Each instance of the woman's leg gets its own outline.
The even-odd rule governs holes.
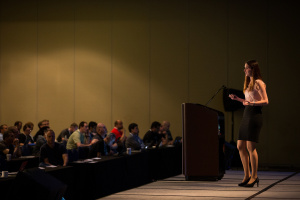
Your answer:
[[[256,148],[256,142],[247,141],[247,148],[249,153],[250,159],[252,170],[252,176],[250,182],[249,180],[249,184],[250,184],[255,181],[257,177],[258,161],[258,156]]]
[[[247,142],[243,140],[238,140],[237,143],[237,147],[239,151],[240,156],[242,163],[244,171],[244,178],[243,182],[247,180],[248,178],[249,180],[250,174],[249,157],[247,150]]]

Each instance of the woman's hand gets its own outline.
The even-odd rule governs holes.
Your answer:
[[[19,147],[20,146],[19,139],[15,138],[13,142],[13,144],[15,147]]]
[[[244,102],[243,100],[243,105],[246,106],[246,105],[250,105],[250,102],[245,100]]]
[[[229,97],[230,98],[233,100],[237,100],[239,98],[234,94],[230,94]]]

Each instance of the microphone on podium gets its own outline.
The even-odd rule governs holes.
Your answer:
[[[217,94],[223,89],[224,89],[228,88],[224,85],[222,85],[218,90],[210,99],[205,105],[206,107],[210,102],[211,101],[212,101]]]

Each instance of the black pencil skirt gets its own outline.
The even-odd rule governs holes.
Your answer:
[[[262,106],[245,106],[245,107],[241,124],[239,132],[238,140],[243,140],[250,141],[258,143],[260,131],[263,124],[262,110]]]

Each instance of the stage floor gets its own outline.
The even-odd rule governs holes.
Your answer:
[[[282,200],[291,199],[300,199],[300,173],[276,171],[259,171],[258,173],[260,180],[259,187],[247,188],[237,186],[241,181],[243,177],[243,171],[237,170],[227,170],[226,173],[222,179],[218,181],[185,181],[184,175],[180,175],[166,179],[157,181],[146,185],[101,198],[101,199],[114,200],[127,199],[145,200],[162,199],[171,200],[212,199],[230,200],[233,199],[278,199]]]

